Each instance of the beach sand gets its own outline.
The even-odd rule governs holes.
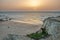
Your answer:
[[[35,25],[31,24],[21,23],[9,21],[4,21],[6,22],[0,22],[0,39],[4,37],[8,34],[13,34],[20,35],[24,35],[36,32],[37,31],[41,28],[41,25]]]

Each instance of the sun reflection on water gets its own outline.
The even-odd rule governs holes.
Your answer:
[[[43,22],[41,20],[33,18],[26,18],[22,20],[11,20],[14,22],[25,23],[29,24],[33,24],[38,25],[39,24],[43,24]]]
[[[34,13],[25,13],[27,14],[23,14],[23,16],[17,18],[10,21],[21,23],[33,24],[36,25],[43,24],[43,20],[41,19],[40,14]]]

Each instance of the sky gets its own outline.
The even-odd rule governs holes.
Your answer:
[[[60,0],[0,0],[0,10],[60,10]]]

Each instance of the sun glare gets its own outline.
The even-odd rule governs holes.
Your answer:
[[[38,7],[40,3],[39,0],[30,0],[29,3],[30,6],[33,7]]]
[[[34,10],[38,8],[38,7],[42,5],[42,0],[28,0],[27,3],[27,5],[25,6],[33,8]]]

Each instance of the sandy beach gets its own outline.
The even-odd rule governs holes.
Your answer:
[[[6,22],[0,22],[0,38],[3,37],[8,34],[14,34],[18,35],[16,34],[20,35],[24,35],[32,33],[38,31],[41,27],[41,25],[35,25],[31,24],[21,23],[9,21],[4,21]]]

